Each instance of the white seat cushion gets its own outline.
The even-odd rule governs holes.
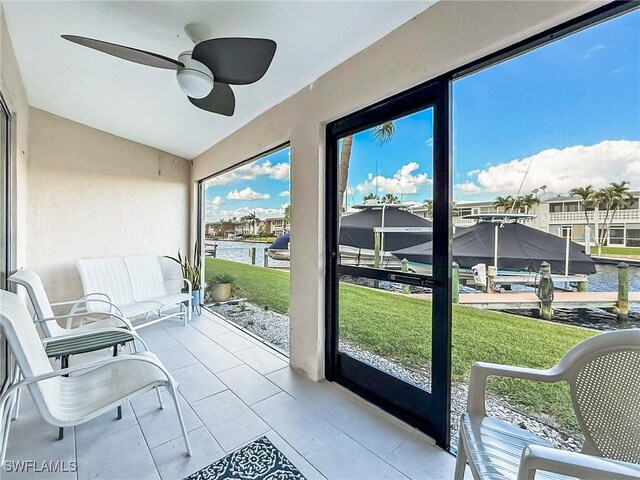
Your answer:
[[[125,305],[118,305],[123,314],[126,318],[130,318],[142,315],[148,313],[156,311],[164,307],[164,305],[158,302],[146,301],[144,302],[137,302]]]
[[[164,307],[180,305],[182,302],[186,302],[190,299],[190,295],[187,293],[176,293],[174,294],[168,294],[157,298],[153,298],[153,302],[154,301],[162,303]]]
[[[489,417],[472,417],[465,413],[462,417],[462,427],[460,433],[464,438],[471,461],[469,463],[475,466],[481,478],[495,480],[516,480],[522,452],[527,445],[532,444],[553,447],[549,442],[525,430]],[[553,473],[539,471],[535,479],[568,479],[573,478]]]

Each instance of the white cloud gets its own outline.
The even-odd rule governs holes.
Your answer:
[[[432,147],[434,143],[434,141],[433,137],[431,137],[426,140],[426,145],[430,147]]]
[[[249,187],[244,188],[246,189],[240,190],[233,190],[228,193],[226,198],[230,200],[245,200],[249,201],[267,199],[272,198],[268,193],[262,194],[255,191]]]
[[[474,169],[467,172],[467,177],[471,177],[475,175],[476,175],[482,171],[479,169]]]
[[[218,206],[223,204],[224,203],[222,197],[218,196],[215,196],[210,202],[211,205]]]
[[[234,210],[224,210],[217,213],[217,219],[221,218],[228,219],[233,217],[240,218],[251,213],[255,213],[257,217],[263,220],[269,217],[276,217],[284,215],[284,208],[256,208],[242,207]]]
[[[588,146],[579,145],[560,149],[548,149],[526,158],[513,160],[509,162],[493,165],[478,172],[476,184],[468,182],[462,186],[456,186],[460,192],[468,194],[482,192],[495,195],[516,194],[528,168],[529,170],[522,186],[522,192],[526,193],[543,185],[547,185],[549,191],[566,194],[572,187],[591,184],[596,188],[602,187],[613,181],[627,180],[631,183],[630,188],[635,190],[640,188],[640,141],[608,140],[597,144]],[[472,185],[477,186],[478,191]]]
[[[279,195],[281,197],[286,197],[290,196],[290,192],[287,190],[280,192]]]
[[[206,186],[224,185],[228,185],[247,180],[253,180],[261,176],[266,176],[273,179],[280,180],[285,180],[289,179],[289,175],[290,167],[289,163],[279,163],[274,165],[268,160],[261,162],[256,162],[239,167],[231,171],[213,178],[206,182]]]
[[[460,194],[464,195],[468,195],[478,193],[482,191],[482,189],[475,184],[471,182],[464,182],[466,183],[454,185],[456,189]]]
[[[583,54],[581,58],[585,60],[592,56],[592,55],[605,48],[605,45],[601,44],[599,44],[592,47],[591,47]]]
[[[404,194],[415,194],[422,185],[431,185],[432,181],[426,173],[413,174],[419,167],[418,162],[411,162],[401,167],[391,178],[379,175],[374,177],[370,172],[366,181],[356,186],[357,191],[361,194],[366,194],[375,190],[376,186],[380,191],[397,195]]]

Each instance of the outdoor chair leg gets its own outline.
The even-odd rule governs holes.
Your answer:
[[[180,425],[182,433],[185,443],[187,454],[188,456],[192,456],[192,452],[181,410],[179,404],[177,393],[175,386],[169,381],[167,388],[174,402]]]
[[[122,419],[122,406],[118,406],[117,409],[117,419],[120,420]],[[117,357],[118,355],[118,345],[114,345],[113,348],[113,357]]]
[[[466,452],[462,432],[462,426],[459,431],[459,437],[457,454],[455,470],[454,475],[454,480],[463,480],[466,466]]]
[[[161,392],[159,387],[156,387],[156,392],[158,397],[160,408],[160,409],[164,409],[164,403],[162,397]]]
[[[16,394],[17,398],[16,399],[14,410],[11,419],[14,420],[18,420],[20,403],[21,391],[18,387]],[[18,366],[16,362],[13,378],[15,382],[20,382],[21,374]]]
[[[69,359],[68,355],[64,355],[60,357],[60,361],[61,369],[63,369],[68,368],[69,364]],[[58,440],[63,440],[64,436],[64,429],[63,427],[59,427],[58,432]],[[68,374],[63,376],[68,377]]]

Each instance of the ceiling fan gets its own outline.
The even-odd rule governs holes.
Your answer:
[[[202,40],[211,36],[205,26],[197,24],[187,24],[185,31],[195,44],[194,50],[181,53],[176,60],[155,53],[90,38],[73,35],[61,35],[66,40],[129,61],[152,67],[175,70],[178,84],[193,105],[207,111],[232,117],[235,109],[235,97],[229,84],[244,85],[256,82],[262,78],[270,66],[276,50],[276,42],[269,39],[232,37]]]

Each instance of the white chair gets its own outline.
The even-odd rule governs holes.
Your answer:
[[[553,367],[547,370],[539,370],[478,362],[471,367],[467,412],[462,416],[455,479],[462,480],[467,462],[475,479],[525,480],[574,477],[597,480],[611,479],[638,480],[640,475],[640,386],[640,330],[632,329],[600,334],[584,341],[572,349]],[[545,382],[565,381],[569,384],[572,404],[585,440],[581,453],[558,450],[546,441],[522,429],[486,416],[485,405],[485,391],[487,378],[492,375]]]
[[[177,384],[156,356],[148,352],[144,352],[104,360],[54,371],[49,361],[26,306],[18,296],[10,292],[0,291],[0,323],[24,379],[11,385],[0,398],[0,419],[8,419],[16,389],[27,386],[39,412],[48,423],[60,427],[76,426],[93,419],[133,398],[137,397],[154,388],[166,387],[172,397],[185,443],[187,454],[191,456],[191,449],[177,397]],[[9,431],[9,425],[3,425],[0,465],[4,462]]]
[[[109,308],[113,305],[107,300],[99,295],[86,296],[78,300],[63,302],[51,303],[39,275],[31,270],[24,268],[9,276],[8,281],[25,288],[34,310],[37,321],[45,337],[55,337],[72,333],[76,334],[86,331],[109,327],[118,327],[133,330],[133,327],[128,319],[111,312],[88,312],[85,305],[90,297],[92,302],[104,304]],[[64,315],[56,316],[53,310],[53,306],[71,306],[70,312]],[[74,320],[80,321],[80,325],[72,329]],[[67,326],[61,327],[58,322],[64,320]],[[91,323],[86,323],[85,320],[91,320]]]

